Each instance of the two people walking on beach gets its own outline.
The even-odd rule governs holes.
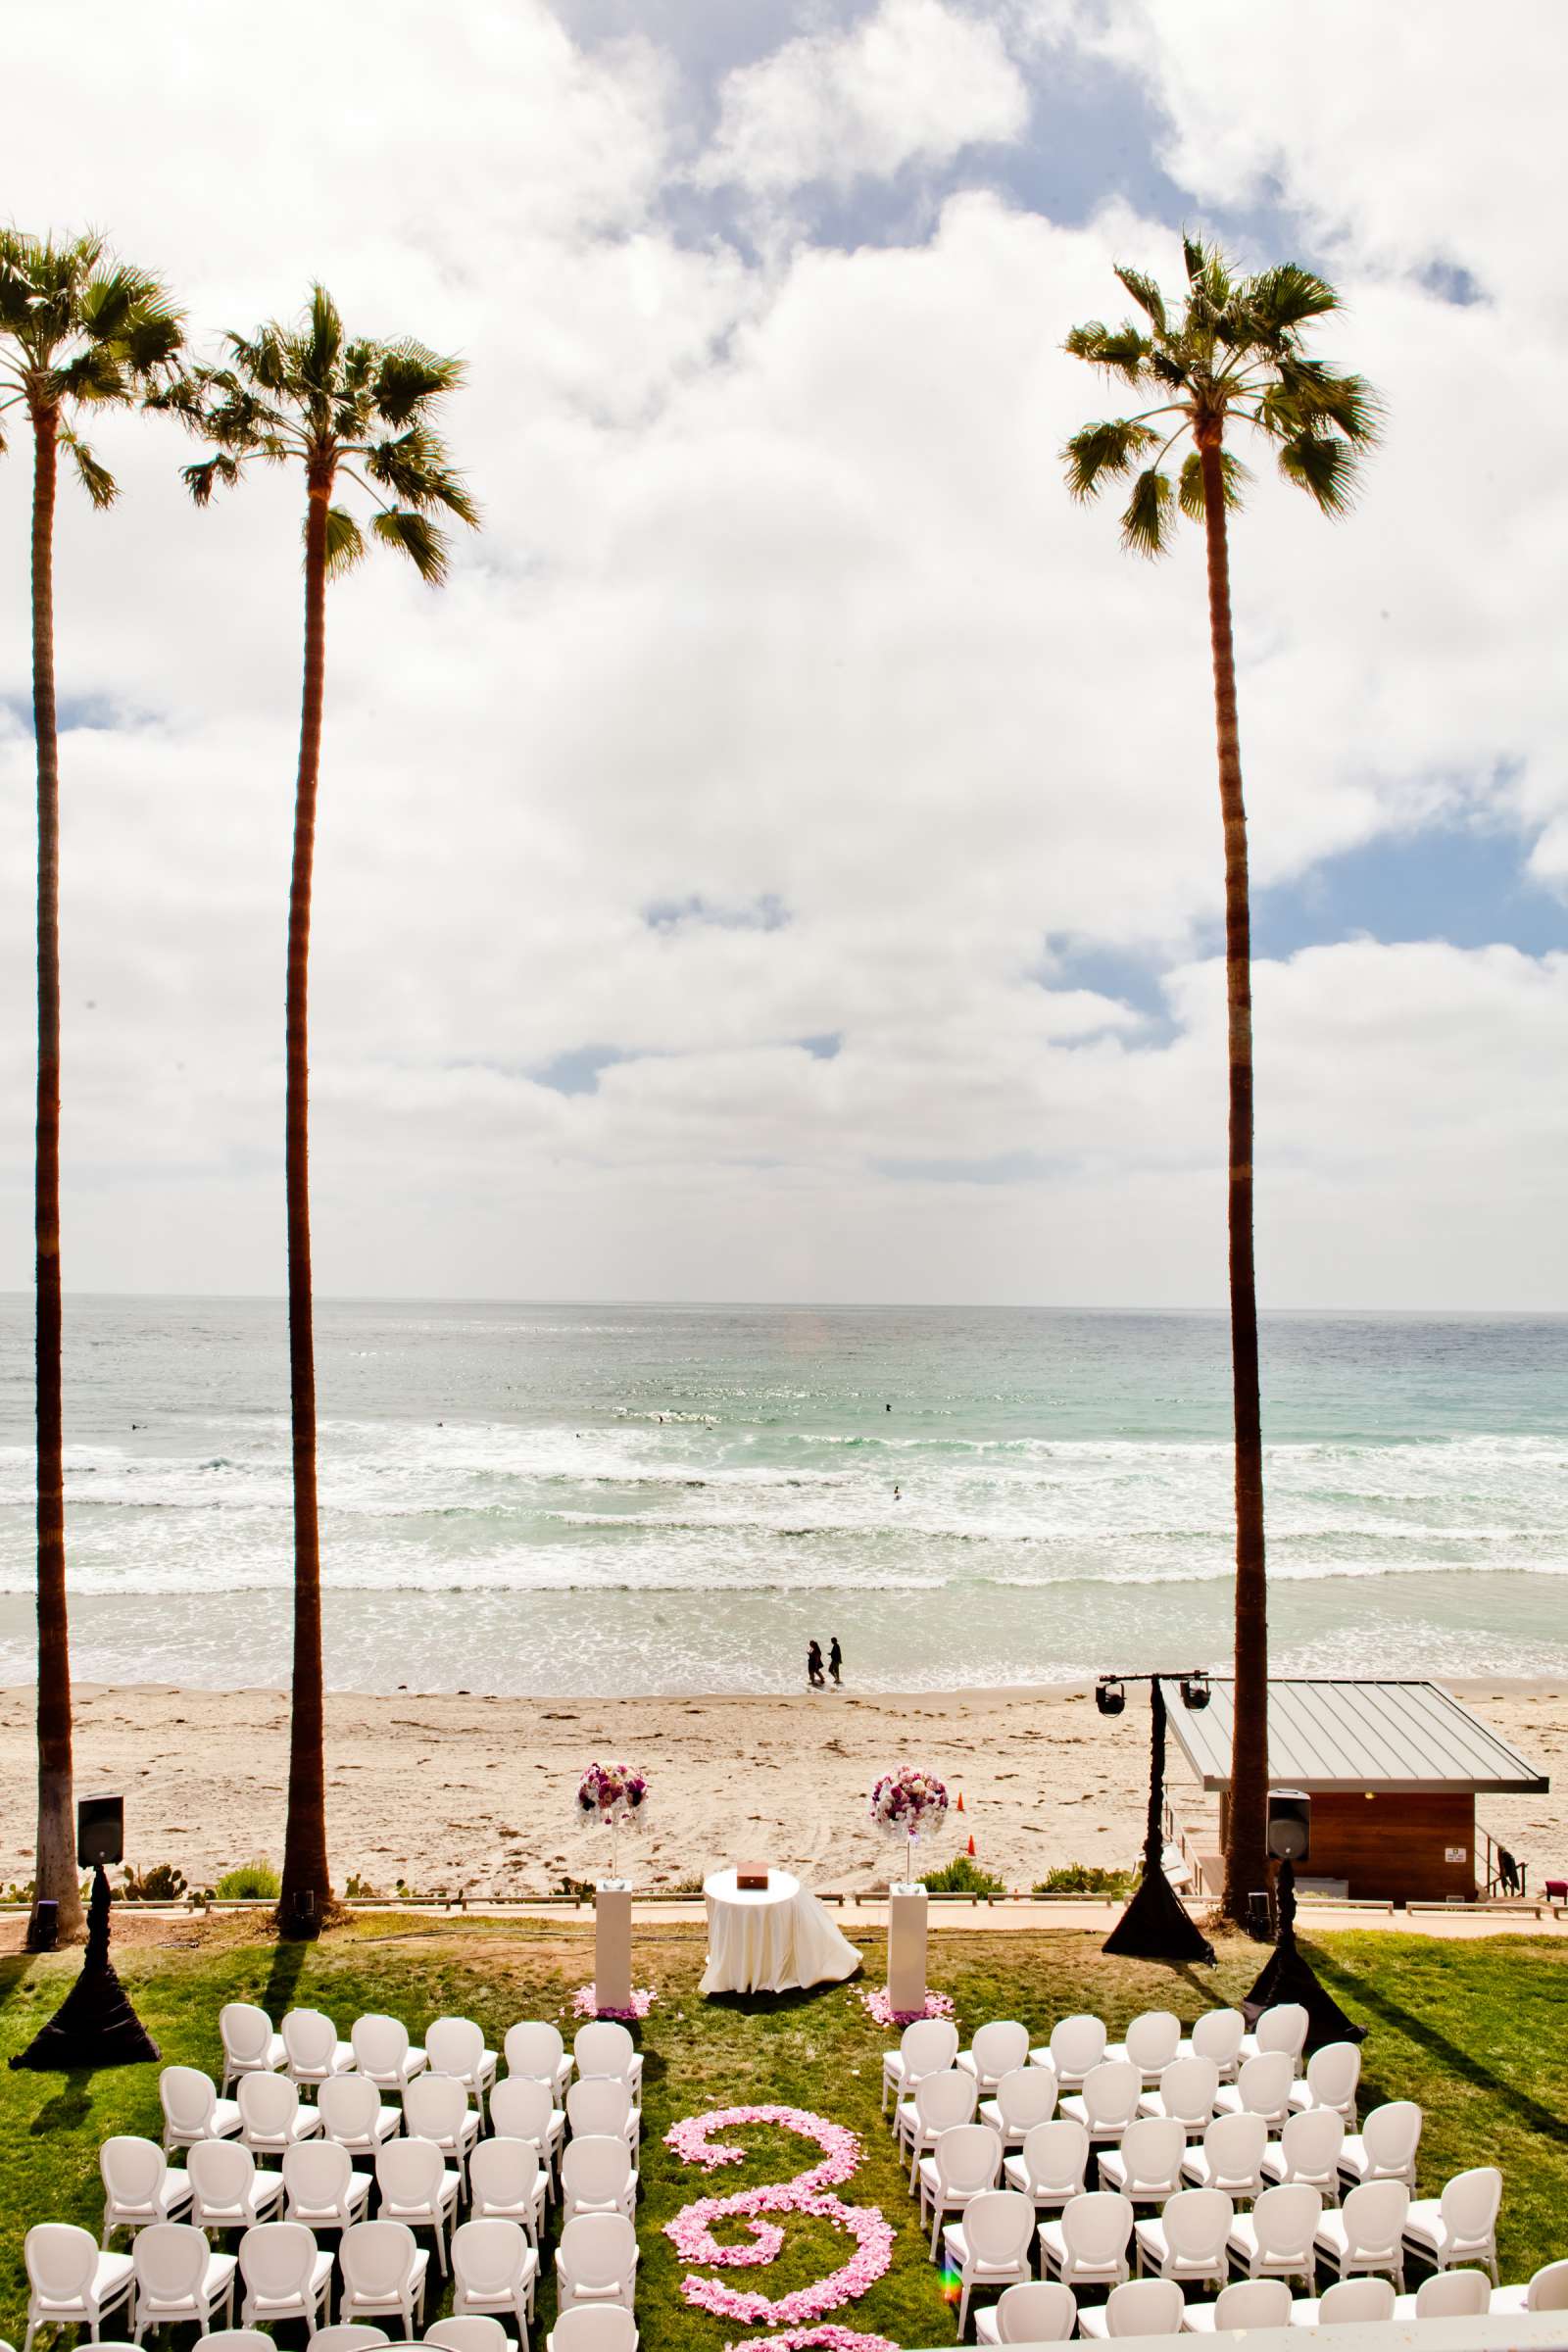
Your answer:
[[[808,1687],[815,1689],[825,1689],[822,1652],[819,1642],[813,1639],[808,1645],[807,1660]],[[834,1636],[830,1642],[827,1669],[834,1687],[841,1687],[842,1650],[838,1638]]]

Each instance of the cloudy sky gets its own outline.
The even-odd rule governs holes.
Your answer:
[[[279,0],[255,23],[196,4],[61,0],[8,24],[9,122],[0,210],[31,229],[95,222],[175,287],[199,340],[295,309],[318,274],[360,331],[416,334],[469,363],[449,427],[486,516],[438,596],[386,557],[333,590],[314,951],[314,1180],[318,1288],[333,1293],[1210,1304],[1224,1297],[1221,862],[1200,540],[1157,568],[1119,555],[1113,514],[1066,501],[1059,444],[1108,398],[1059,345],[1074,319],[1121,309],[1114,260],[1176,277],[1181,223],[1221,235],[1247,263],[1296,256],[1333,274],[1348,303],[1323,346],[1385,391],[1391,425],[1354,518],[1334,526],[1263,474],[1232,546],[1256,905],[1260,1278],[1270,1304],[1568,1307],[1568,789],[1558,405],[1568,352],[1561,9],[1320,0],[1309,15],[1250,0]],[[282,960],[298,692],[299,485],[263,477],[204,515],[184,503],[172,425],[123,418],[100,433],[124,494],[107,517],[63,498],[57,563],[65,804],[66,1278],[75,1289],[280,1291]],[[0,1288],[30,1281],[32,784],[25,584],[28,462],[0,459]]]

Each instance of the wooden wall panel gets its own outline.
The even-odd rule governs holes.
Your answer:
[[[1399,1794],[1352,1792],[1313,1793],[1310,1857],[1302,1876],[1348,1880],[1351,1897],[1434,1900],[1473,1894],[1476,1886],[1474,1795],[1467,1791]]]

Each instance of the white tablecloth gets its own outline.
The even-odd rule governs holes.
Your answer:
[[[699,1989],[706,1995],[729,1991],[783,1990],[848,1979],[859,1965],[860,1955],[833,1925],[822,1905],[792,1874],[772,1868],[766,1891],[739,1890],[733,1867],[709,1877],[704,1887],[709,1927],[708,1966]]]

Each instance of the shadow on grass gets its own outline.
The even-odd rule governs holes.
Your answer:
[[[34,1955],[24,1953],[9,1957],[0,1962],[0,2008],[4,2007],[27,1978]]]
[[[1568,2121],[1481,2063],[1474,2054],[1380,1989],[1376,1983],[1313,1948],[1312,1963],[1323,1982],[1337,1991],[1350,1994],[1371,2014],[1399,2033],[1457,2077],[1486,2092],[1490,2099],[1535,2132],[1568,2148]]]
[[[294,1995],[311,1947],[305,1941],[280,1938],[274,1946],[262,2004],[269,2016],[276,2020],[294,2006]]]
[[[807,2009],[844,1990],[841,1983],[834,1982],[779,1992],[760,1992],[747,1993],[729,1992],[701,1996],[710,2008],[722,2014],[749,2017],[770,2017]]]
[[[31,2136],[46,2135],[58,2130],[74,2130],[85,2122],[91,2110],[91,2090],[94,2070],[82,2068],[70,2071],[62,2087],[38,2112],[29,2128]]]

